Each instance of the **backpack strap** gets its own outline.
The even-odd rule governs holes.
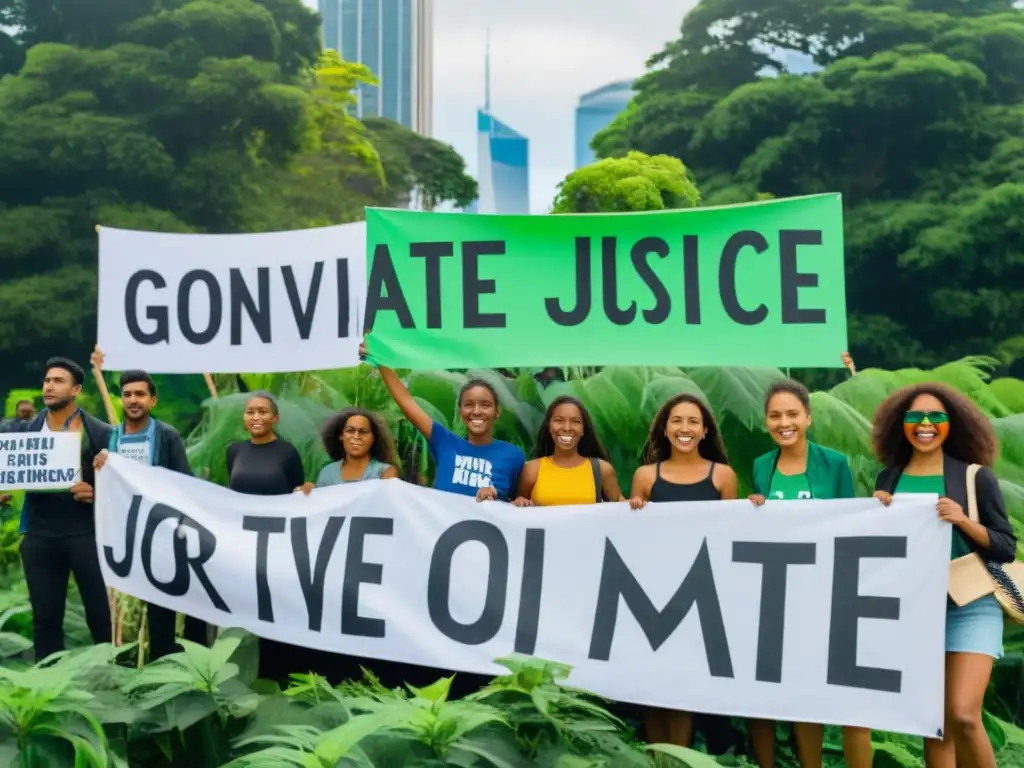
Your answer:
[[[595,487],[596,502],[600,504],[603,500],[600,461],[597,457],[593,457],[590,460]]]

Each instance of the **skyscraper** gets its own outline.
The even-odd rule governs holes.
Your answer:
[[[360,85],[356,110],[357,117],[386,117],[429,137],[432,131],[432,47],[433,27],[432,0],[319,0],[319,11],[323,20],[323,40],[325,48],[337,50],[344,60],[364,64],[372,71],[379,82],[379,86]]]
[[[491,111],[490,84],[490,32],[488,28],[485,55],[485,104],[483,109],[478,110],[478,198],[466,211],[474,213],[529,214],[529,139],[494,117]]]
[[[575,141],[575,167],[579,168],[594,162],[595,156],[589,144],[595,134],[607,127],[618,114],[624,110],[633,97],[633,80],[625,80],[612,83],[582,95],[579,100],[576,112]]]
[[[529,214],[529,139],[492,116],[487,108],[478,112],[478,175],[479,198],[470,210],[477,213]]]

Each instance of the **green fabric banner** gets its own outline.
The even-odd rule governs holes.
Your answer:
[[[420,369],[618,365],[790,367],[840,367],[847,340],[841,199],[838,193],[723,207],[640,213],[569,215],[481,215],[367,208],[368,291],[364,327],[370,330],[366,346],[371,360],[387,366]]]

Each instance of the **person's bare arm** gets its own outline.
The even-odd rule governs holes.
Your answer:
[[[713,482],[715,486],[721,493],[722,500],[734,500],[738,498],[738,480],[735,472],[730,466],[722,464],[716,464],[714,471]]]
[[[654,474],[654,470],[653,465],[646,465],[638,468],[635,472],[632,480],[630,498],[630,507],[635,510],[642,508],[648,502],[653,484]]]
[[[384,469],[381,475],[381,479],[396,479],[400,477],[398,470],[395,466],[391,465]]]
[[[605,497],[612,502],[617,502],[626,500],[621,491],[616,473],[613,466],[609,463],[602,460],[600,464],[601,470],[602,490]]]
[[[431,439],[433,420],[419,405],[395,372],[386,366],[378,365],[377,368],[385,385],[393,399],[413,426],[427,439]],[[360,346],[359,354],[361,358],[365,359],[367,352],[367,344],[365,339]]]
[[[520,474],[515,500],[512,502],[516,506],[532,506],[532,493],[538,476],[539,460],[528,460],[524,466]]]
[[[433,420],[421,407],[395,372],[385,366],[378,366],[380,375],[392,397],[410,423],[425,437],[429,440],[432,432]]]

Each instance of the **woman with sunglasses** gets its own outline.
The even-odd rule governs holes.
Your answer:
[[[936,493],[938,518],[952,524],[951,561],[974,552],[985,561],[1013,562],[1017,544],[998,481],[991,469],[999,447],[991,423],[968,398],[941,384],[924,384],[903,388],[886,399],[876,411],[873,432],[874,451],[885,467],[876,480],[875,496],[888,506],[894,493]],[[993,662],[1002,657],[1003,610],[994,596],[988,595],[959,607],[948,599],[946,619],[945,712],[944,739],[925,739],[925,760],[927,768],[954,768],[958,765],[974,768],[997,768],[993,748],[982,722],[982,703],[990,680]],[[967,471],[970,464],[982,465],[975,478],[978,522],[970,521],[967,511]]]
[[[809,440],[806,433],[811,426],[811,401],[808,389],[798,382],[789,379],[777,382],[770,388],[765,401],[765,428],[779,447],[755,459],[753,470],[754,493],[748,497],[758,507],[767,501],[853,498],[855,493],[852,473],[846,456]],[[794,723],[797,756],[802,768],[822,768],[824,725],[812,723]],[[870,731],[862,728],[843,727],[844,755],[849,768],[871,768],[873,754]],[[775,721],[750,720],[749,731],[755,758],[761,768],[772,768],[775,764]]]

